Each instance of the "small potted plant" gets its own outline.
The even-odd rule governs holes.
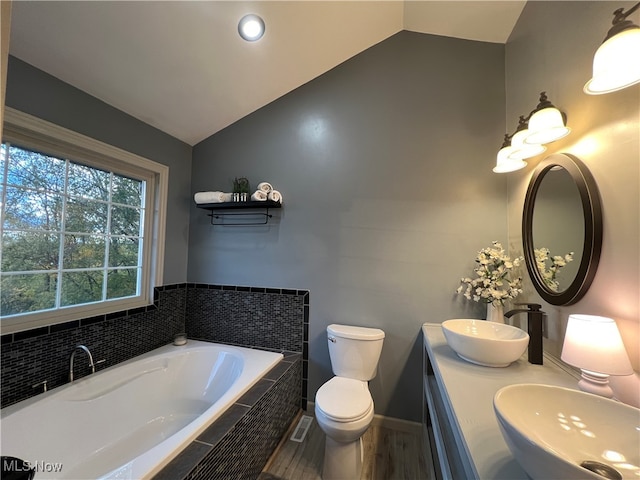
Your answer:
[[[245,177],[239,177],[241,178],[236,177],[233,181],[233,197],[234,201],[246,201],[248,196],[249,190],[249,180]]]

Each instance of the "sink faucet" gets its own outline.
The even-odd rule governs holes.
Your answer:
[[[519,313],[527,313],[527,327],[530,338],[528,348],[528,362],[534,364],[543,365],[543,335],[542,330],[544,313],[541,309],[541,305],[533,303],[515,303],[516,306],[525,306],[528,308],[518,308],[507,312],[503,315],[508,318]]]
[[[69,381],[72,382],[74,381],[74,361],[75,355],[78,349],[83,350],[88,355],[89,359],[89,366],[91,369],[91,374],[95,373],[95,366],[92,355],[90,351],[86,346],[82,345],[77,345],[73,350],[70,356],[69,377]]]

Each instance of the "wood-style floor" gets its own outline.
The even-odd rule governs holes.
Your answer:
[[[428,452],[428,446],[423,445],[422,434],[415,432],[396,430],[378,425],[375,422],[363,436],[364,456],[363,470],[360,480],[434,480],[435,477]],[[257,480],[321,480],[325,435],[314,420],[303,442],[299,443],[290,440],[291,431],[287,433]],[[293,429],[298,424],[298,418],[292,424]],[[307,411],[304,415],[310,415]]]

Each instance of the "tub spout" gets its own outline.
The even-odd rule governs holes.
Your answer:
[[[543,365],[543,336],[542,332],[543,318],[545,314],[541,309],[541,305],[533,303],[516,303],[515,306],[525,306],[528,308],[517,308],[505,313],[504,316],[507,318],[519,313],[527,313],[527,327],[530,338],[528,348],[528,362],[534,364]]]
[[[92,355],[90,351],[86,346],[82,345],[77,345],[73,350],[70,356],[69,377],[69,381],[72,382],[74,381],[74,363],[75,355],[78,350],[79,349],[83,351],[88,355],[89,359],[89,366],[91,369],[91,374],[95,373],[95,364],[93,360]]]

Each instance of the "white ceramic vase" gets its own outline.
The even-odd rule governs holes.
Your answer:
[[[502,304],[498,304],[497,306],[492,303],[487,303],[487,313],[486,320],[497,323],[504,323],[504,313]]]

